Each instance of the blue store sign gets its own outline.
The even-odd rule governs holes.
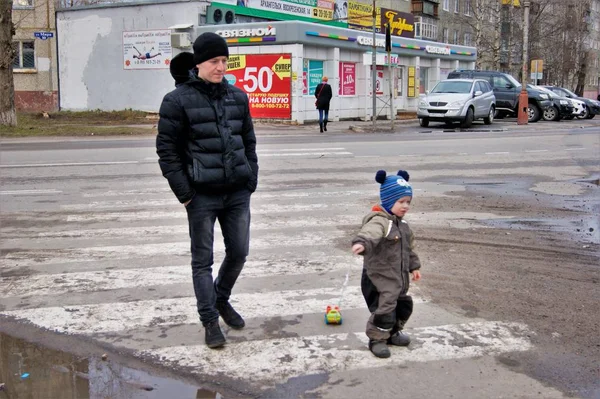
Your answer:
[[[54,37],[54,33],[52,32],[34,32],[34,37],[44,40],[47,40],[48,38],[52,38]]]

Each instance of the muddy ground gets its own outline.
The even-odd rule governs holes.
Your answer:
[[[448,193],[453,197],[418,200],[414,207],[424,216],[436,210],[486,212],[511,218],[476,223],[494,228],[458,228],[421,225],[413,228],[418,238],[419,253],[425,266],[421,285],[424,293],[443,308],[468,316],[527,323],[537,334],[531,338],[537,350],[500,359],[504,364],[574,396],[596,398],[600,397],[600,311],[600,251],[598,225],[600,210],[600,192],[597,185],[590,181],[577,183],[588,192],[578,197],[530,192],[525,196],[518,186],[502,184],[468,184],[465,192]]]

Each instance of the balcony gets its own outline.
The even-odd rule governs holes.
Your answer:
[[[432,17],[437,19],[438,17],[439,0],[412,0],[411,5],[412,13],[416,16],[424,15],[427,16]]]
[[[415,38],[425,40],[438,41],[438,30],[437,21],[432,19],[420,17],[415,17],[414,28],[415,26]]]

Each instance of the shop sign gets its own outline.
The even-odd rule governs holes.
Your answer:
[[[356,64],[347,62],[339,62],[339,77],[340,75],[339,95],[352,96],[356,95]]]
[[[291,54],[253,54],[251,55],[231,55],[228,60],[228,69],[226,77],[229,82],[242,90],[248,95],[251,115],[254,118],[281,119],[291,119]]]
[[[414,38],[414,16],[411,14],[385,8],[381,8],[381,31],[385,33],[385,26],[388,22],[390,25],[392,35],[410,38]]]
[[[222,30],[216,31],[216,35],[217,34],[225,38],[238,38],[251,37],[255,37],[276,36],[276,28],[272,27],[267,28],[242,29],[226,30]]]
[[[436,54],[449,55],[451,54],[450,49],[451,48],[443,47],[430,46],[429,45],[425,47],[425,51],[428,53]]]
[[[326,20],[330,22],[333,18],[335,0],[221,0],[214,2],[210,4],[217,7],[222,4],[229,6],[239,14],[268,19],[296,20],[300,17],[310,21],[319,22]],[[274,13],[278,14],[274,19]]]
[[[348,28],[357,30],[368,31],[373,31],[373,6],[370,4],[361,3],[357,1],[348,1]],[[381,17],[381,8],[376,6],[376,15],[375,28],[377,33],[381,33],[382,18]]]
[[[146,31],[124,31],[122,35],[124,66],[124,70],[147,69],[168,69],[172,57],[171,34],[171,30],[150,30]]]
[[[388,60],[388,53],[376,53],[376,65],[398,65],[399,61],[399,54],[391,54]],[[363,54],[363,65],[372,65],[372,52],[368,52]]]
[[[358,36],[357,39],[357,43],[361,45],[369,46],[373,47],[373,39],[372,37],[364,36]],[[379,47],[385,47],[385,39],[378,39],[380,38],[376,39],[376,46]]]

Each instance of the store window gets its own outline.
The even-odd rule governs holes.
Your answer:
[[[13,69],[35,69],[35,52],[34,41],[18,41],[13,43],[13,47],[15,51],[15,57],[13,61]]]
[[[419,84],[419,93],[421,94],[425,94],[425,93],[428,89],[429,84],[428,79],[428,74],[429,68],[425,68],[421,67],[420,69],[419,78],[420,79]]]

